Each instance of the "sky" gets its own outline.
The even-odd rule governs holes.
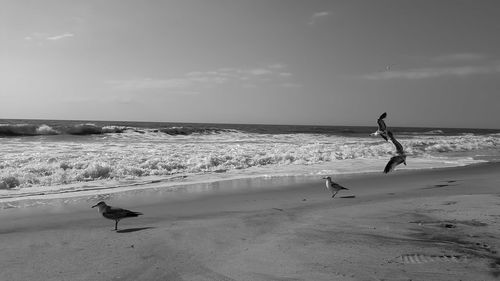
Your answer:
[[[388,113],[387,123],[392,126],[500,128],[500,1],[424,0],[324,0],[105,0],[0,0],[0,98],[1,102],[0,119],[55,119],[273,124],[375,126],[377,117],[384,112]]]

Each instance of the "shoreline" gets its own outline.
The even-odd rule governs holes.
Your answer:
[[[67,188],[57,189],[52,186],[46,187],[39,187],[23,192],[23,188],[12,192],[7,191],[0,195],[0,209],[35,207],[42,207],[52,201],[82,201],[83,199],[98,198],[124,197],[129,196],[147,196],[147,193],[156,193],[161,194],[165,193],[172,194],[176,198],[183,198],[182,194],[200,192],[200,196],[210,192],[210,186],[216,186],[228,182],[246,182],[250,181],[263,182],[259,185],[269,185],[274,186],[285,185],[296,182],[314,182],[316,177],[321,178],[323,174],[313,175],[297,175],[281,174],[266,174],[242,175],[214,178],[204,175],[193,181],[183,181],[189,176],[183,175],[176,175],[167,177],[138,180],[117,180],[109,182],[91,181],[84,184],[73,184],[67,185]],[[419,168],[406,168],[400,169],[395,173],[412,173],[422,171],[429,171],[445,169],[451,169],[470,166],[494,164],[500,162],[479,162],[463,165],[443,167]],[[332,177],[339,179],[356,177],[373,176],[381,172],[367,171],[352,173],[348,172],[336,174]]]
[[[113,222],[102,218],[91,206],[96,202],[83,201],[76,205],[62,205],[57,208],[45,211],[34,208],[2,210],[0,247],[5,250],[0,259],[4,269],[0,273],[0,280],[287,280],[483,280],[495,280],[500,274],[499,236],[500,232],[500,199],[498,171],[500,163],[486,163],[472,166],[368,175],[337,179],[339,183],[351,189],[341,192],[333,200],[325,189],[323,180],[282,183],[266,188],[255,188],[256,181],[230,181],[219,184],[215,191],[201,196],[190,196],[181,200],[166,200],[153,194],[149,197],[116,197],[106,201],[111,205],[142,212],[144,216],[120,221],[118,232],[113,231]],[[224,185],[239,185],[236,192],[229,192]],[[26,270],[26,264],[35,265],[31,270]]]

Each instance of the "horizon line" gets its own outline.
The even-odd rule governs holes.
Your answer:
[[[291,124],[263,123],[242,123],[220,122],[197,122],[175,121],[158,121],[124,120],[110,120],[88,119],[57,119],[35,118],[0,118],[0,120],[26,120],[49,121],[55,121],[88,122],[113,122],[148,123],[166,123],[189,124],[203,124],[226,125],[249,125],[260,126],[298,126],[335,127],[376,127],[376,124],[372,125],[339,125],[331,124],[333,125],[313,124]],[[462,129],[485,130],[500,130],[500,128],[476,127],[463,127],[445,126],[441,127],[429,126],[401,126],[389,126],[395,128],[417,128],[440,129]]]

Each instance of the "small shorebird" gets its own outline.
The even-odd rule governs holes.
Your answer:
[[[387,113],[385,111],[378,119],[377,121],[378,125],[378,130],[373,133],[369,134],[372,136],[375,136],[380,135],[384,140],[388,141],[387,134],[387,127],[383,119],[384,119],[387,117]]]
[[[101,213],[103,217],[108,219],[115,220],[115,229],[113,230],[117,230],[117,228],[118,222],[122,219],[132,217],[138,217],[136,216],[142,215],[142,213],[114,207],[107,205],[105,202],[101,201],[96,204],[91,208],[98,207],[99,214],[100,213]]]
[[[326,176],[328,177],[323,177],[323,179],[326,179],[326,187],[332,194],[332,198],[334,198],[337,193],[341,190],[348,190],[348,188],[346,188],[332,181],[330,176]]]
[[[402,164],[407,165],[406,162],[406,155],[404,151],[403,147],[394,137],[391,131],[389,131],[388,134],[389,137],[395,146],[396,148],[397,155],[392,157],[386,165],[384,171],[384,173],[389,173],[389,172],[394,170],[396,166]]]

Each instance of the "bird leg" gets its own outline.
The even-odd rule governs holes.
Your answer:
[[[117,228],[118,220],[115,220],[115,230],[117,230]]]

